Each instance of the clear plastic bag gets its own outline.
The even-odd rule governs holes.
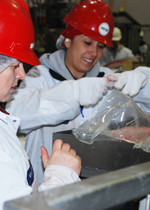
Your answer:
[[[92,144],[97,138],[95,137],[99,136],[98,140],[102,140],[104,135],[108,139],[133,143],[135,148],[142,148],[145,152],[150,152],[150,119],[138,106],[131,98],[123,94],[117,90],[113,90],[109,95],[105,97],[103,104],[103,108],[100,112],[96,114],[96,116],[89,120],[85,122],[77,128],[71,129],[76,138],[80,141],[88,144]]]

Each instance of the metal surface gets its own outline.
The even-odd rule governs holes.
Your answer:
[[[145,210],[150,210],[150,195],[147,195],[146,202],[146,206]]]
[[[89,177],[100,174],[116,170],[148,161],[150,160],[150,153],[146,153],[141,149],[133,149],[133,144],[128,143],[109,140],[104,136],[100,136],[96,137],[95,141],[93,144],[89,145],[81,142],[77,140],[71,131],[65,131],[63,132],[58,132],[53,134],[53,140],[60,139],[62,139],[64,143],[69,143],[71,146],[71,148],[75,149],[77,153],[81,158],[82,162],[82,166],[81,177]]]
[[[150,162],[143,163],[133,166],[93,177],[92,178],[88,178],[77,183],[39,193],[36,193],[29,196],[11,201],[4,204],[4,210],[42,210],[40,209],[49,210],[61,209],[64,210],[75,210],[79,209],[86,210],[101,210],[105,209],[136,199],[140,198],[147,195],[150,191]]]

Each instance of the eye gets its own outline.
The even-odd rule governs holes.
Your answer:
[[[20,64],[20,63],[14,66],[16,70],[19,66]]]
[[[89,42],[85,41],[85,44],[89,46],[91,45],[91,42]]]
[[[17,68],[20,66],[18,65],[16,66],[14,67]]]
[[[104,48],[104,45],[99,45],[99,48],[102,49]]]

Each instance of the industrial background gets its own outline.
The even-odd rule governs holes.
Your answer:
[[[48,210],[61,209],[70,210],[70,205],[72,210],[80,209],[85,210],[89,209],[90,210],[97,209],[101,210],[116,206],[115,210],[131,210],[138,209],[138,199],[141,198],[150,193],[149,189],[150,183],[150,153],[146,153],[140,150],[133,150],[132,144],[116,142],[109,143],[104,141],[99,145],[97,140],[92,148],[88,145],[84,146],[76,140],[74,136],[71,136],[69,132],[66,131],[58,133],[54,133],[53,138],[54,140],[60,138],[65,142],[74,144],[79,150],[82,155],[82,178],[86,178],[92,176],[98,175],[97,176],[69,186],[66,186],[50,191],[34,194],[30,196],[17,199],[6,203],[4,210],[10,210],[15,209],[20,210],[29,209],[27,210],[40,209]],[[121,29],[123,37],[121,43],[125,46],[131,49],[135,57],[138,53],[139,46],[142,39],[147,44],[148,48],[147,54],[142,61],[132,63],[127,70],[136,68],[138,66],[150,66],[150,0],[102,0],[109,5],[114,17],[115,26]],[[61,32],[66,26],[63,20],[65,16],[79,0],[27,0],[35,29],[35,52],[39,58],[43,53],[53,53],[56,49],[55,43]],[[150,210],[150,194],[147,197],[147,204],[149,208],[145,207],[145,210]],[[24,62],[24,66],[26,73],[32,67]],[[18,136],[19,137],[24,147],[25,139],[25,135]],[[130,208],[126,207],[126,202],[129,202]],[[100,176],[99,173],[110,172]],[[103,169],[98,170],[99,166],[98,163]],[[107,156],[107,159],[100,157],[104,157]],[[110,171],[114,169],[118,171]],[[134,208],[131,207],[134,203]],[[122,168],[121,171],[117,169]],[[141,165],[135,165],[141,163]],[[128,201],[134,201],[135,203]]]
[[[121,29],[123,36],[121,41],[126,47],[130,48],[135,56],[138,50],[139,44],[141,39],[140,32],[142,32],[142,40],[144,40],[148,46],[147,56],[144,61],[149,63],[150,57],[150,14],[149,10],[150,6],[150,1],[148,0],[108,0],[104,0],[110,7],[114,17],[115,25]],[[49,52],[54,52],[56,49],[55,45],[56,41],[62,30],[67,26],[63,23],[63,19],[65,16],[75,4],[79,2],[79,0],[26,0],[29,6],[35,28],[36,34],[35,51],[39,58],[41,54]]]

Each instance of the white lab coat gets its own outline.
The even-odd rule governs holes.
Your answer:
[[[123,46],[120,50],[117,50],[115,54],[109,49],[106,46],[104,49],[102,55],[100,59],[100,65],[103,66],[104,66],[112,62],[117,60],[130,58],[134,57],[134,56],[131,50]]]
[[[60,50],[52,55],[48,54],[48,59],[44,60],[46,65],[42,65],[32,68],[28,73],[25,79],[21,84],[20,88],[16,90],[12,96],[11,100],[7,106],[7,111],[16,116],[21,118],[20,128],[20,132],[27,134],[26,140],[26,144],[25,148],[33,166],[35,174],[39,183],[43,183],[43,168],[41,158],[40,146],[45,146],[48,151],[50,156],[52,149],[52,136],[54,132],[69,130],[82,124],[86,120],[91,118],[99,109],[101,105],[102,101],[96,106],[83,109],[84,118],[80,112],[80,107],[79,103],[75,100],[73,92],[72,82],[73,78],[64,64],[64,60],[65,54],[63,50]],[[52,77],[47,66],[53,64],[52,69],[58,72],[65,77],[70,80],[61,82],[58,80]],[[110,69],[101,67],[101,71],[107,75],[111,73]],[[100,70],[99,64],[93,71],[98,74]],[[69,124],[63,124],[62,122],[66,121],[69,120]],[[93,72],[91,72],[91,76],[93,76]],[[61,83],[58,85],[56,84]]]
[[[21,117],[20,132],[27,134],[26,140],[26,144],[25,148],[33,166],[35,174],[39,183],[43,183],[43,169],[41,157],[40,146],[45,146],[48,151],[50,156],[52,151],[53,133],[56,132],[68,130],[79,127],[82,123],[91,118],[95,116],[99,110],[103,108],[103,99],[99,101],[97,105],[89,107],[84,107],[82,113],[80,111],[80,107],[79,103],[75,100],[73,92],[73,88],[72,83],[74,79],[66,67],[64,62],[65,54],[65,50],[59,50],[52,54],[46,54],[42,56],[41,61],[44,65],[40,65],[31,69],[24,80],[21,84],[19,88],[15,91],[6,107],[7,111],[16,116]],[[89,72],[88,72],[86,76],[89,77],[97,76],[99,72],[104,72],[106,76],[113,72],[109,69],[104,67],[100,67],[98,62],[93,69]],[[55,78],[50,74],[49,69],[53,69],[57,73],[67,79],[68,81],[59,82],[61,81]],[[65,121],[69,121],[67,124],[63,123]],[[142,99],[138,101],[138,97],[136,99],[139,103]],[[144,104],[142,108],[144,109]],[[150,110],[149,108],[146,109]]]
[[[48,166],[44,174],[45,178],[45,182],[39,187],[33,172],[32,173],[31,167],[29,163],[29,159],[20,142],[16,135],[20,121],[18,118],[4,113],[0,111],[0,172],[0,210],[3,210],[3,202],[10,200],[31,194],[33,192],[38,190],[40,191],[49,189],[67,184],[75,182],[80,180],[77,174],[72,170],[66,167],[56,165]]]
[[[0,209],[2,209],[3,201],[8,200],[23,196],[28,195],[32,192],[32,187],[28,185],[27,178],[27,172],[29,168],[29,163],[28,158],[17,137],[16,134],[20,121],[18,118],[9,115],[3,114],[5,113],[0,112],[0,171],[1,169],[0,178]]]

